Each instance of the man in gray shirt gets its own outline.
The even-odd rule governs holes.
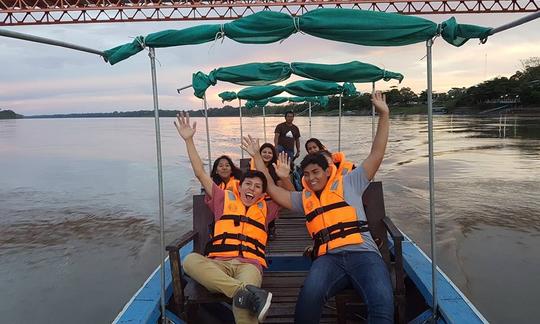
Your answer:
[[[325,157],[319,154],[306,156],[301,164],[303,175],[304,190],[300,192],[289,192],[278,187],[269,180],[268,192],[272,199],[283,207],[305,213],[307,230],[314,240],[314,249],[313,253],[316,258],[305,281],[297,301],[295,313],[295,324],[319,323],[323,307],[327,300],[340,291],[351,285],[363,299],[368,307],[368,323],[393,323],[394,314],[393,293],[388,270],[367,228],[367,223],[362,201],[362,195],[382,162],[388,139],[389,125],[389,110],[383,95],[378,91],[372,94],[372,101],[379,115],[378,126],[370,153],[361,166],[344,176],[337,173],[335,166],[329,165]],[[253,157],[258,170],[263,171],[268,180],[270,176],[259,153],[258,142],[249,137],[243,139],[242,147]],[[289,168],[287,158],[281,154],[276,169],[277,174],[288,173]]]

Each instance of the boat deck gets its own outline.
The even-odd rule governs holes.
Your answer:
[[[273,293],[272,304],[264,323],[293,323],[295,307],[298,295],[301,287],[306,276],[310,261],[306,256],[304,266],[300,265],[298,271],[280,271],[281,266],[280,262],[287,262],[288,257],[296,263],[306,247],[311,245],[311,240],[305,226],[305,216],[285,210],[280,211],[280,217],[276,222],[276,238],[268,243],[267,250],[267,254],[269,262],[269,269],[264,273],[262,287]],[[327,304],[323,311],[321,319],[321,323],[337,323],[337,317],[335,309],[335,302],[333,298]],[[356,323],[351,321],[349,323]]]

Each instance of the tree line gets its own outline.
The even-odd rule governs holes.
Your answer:
[[[505,105],[525,107],[540,106],[540,57],[532,57],[521,61],[522,69],[515,72],[511,77],[498,77],[470,87],[455,87],[444,93],[433,93],[433,105],[439,107],[443,107],[450,112],[459,110],[473,112]],[[408,113],[414,111],[413,107],[425,107],[427,99],[426,90],[418,94],[407,87],[394,87],[385,92],[387,101],[390,106],[404,108],[398,111]],[[153,109],[121,112],[116,111],[109,113],[85,113],[30,116],[25,118],[74,118],[127,117],[154,117]],[[370,93],[342,98],[342,107],[344,114],[367,115],[371,113]],[[298,114],[306,111],[308,103],[273,106],[269,106],[265,108],[267,115],[282,114],[290,109]],[[337,115],[339,96],[331,96],[327,107],[313,105],[312,110],[313,114]],[[238,107],[227,105],[223,107],[208,109],[208,116],[213,117],[238,116]],[[0,119],[11,118],[22,118],[23,116],[17,114],[10,110],[1,110]],[[243,106],[242,111],[244,115],[249,116],[262,115],[262,108],[247,109]],[[178,110],[160,110],[160,117],[175,117]],[[203,110],[189,110],[190,114],[195,117],[205,116]]]

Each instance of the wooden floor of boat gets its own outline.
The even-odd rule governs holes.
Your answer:
[[[264,323],[293,323],[295,307],[298,295],[301,288],[307,272],[264,272],[262,287],[273,294],[272,303],[266,319]],[[305,216],[293,213],[287,210],[283,210],[280,214],[280,218],[276,222],[276,239],[269,241],[267,248],[267,253],[269,256],[274,255],[301,255],[306,247],[311,245],[311,240],[305,226]],[[335,300],[331,299],[324,308],[320,323],[336,323]],[[348,320],[347,323],[363,323],[360,321]]]

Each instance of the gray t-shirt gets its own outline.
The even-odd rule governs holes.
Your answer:
[[[343,177],[344,195],[345,201],[351,206],[355,208],[358,220],[367,221],[363,205],[362,196],[369,183],[363,165],[355,169],[351,172]],[[328,253],[337,253],[341,251],[371,251],[380,254],[377,246],[369,232],[363,232],[362,237],[365,241],[361,244],[354,244],[345,246],[330,250]],[[304,213],[302,201],[302,192],[291,192],[292,210],[300,213]]]

